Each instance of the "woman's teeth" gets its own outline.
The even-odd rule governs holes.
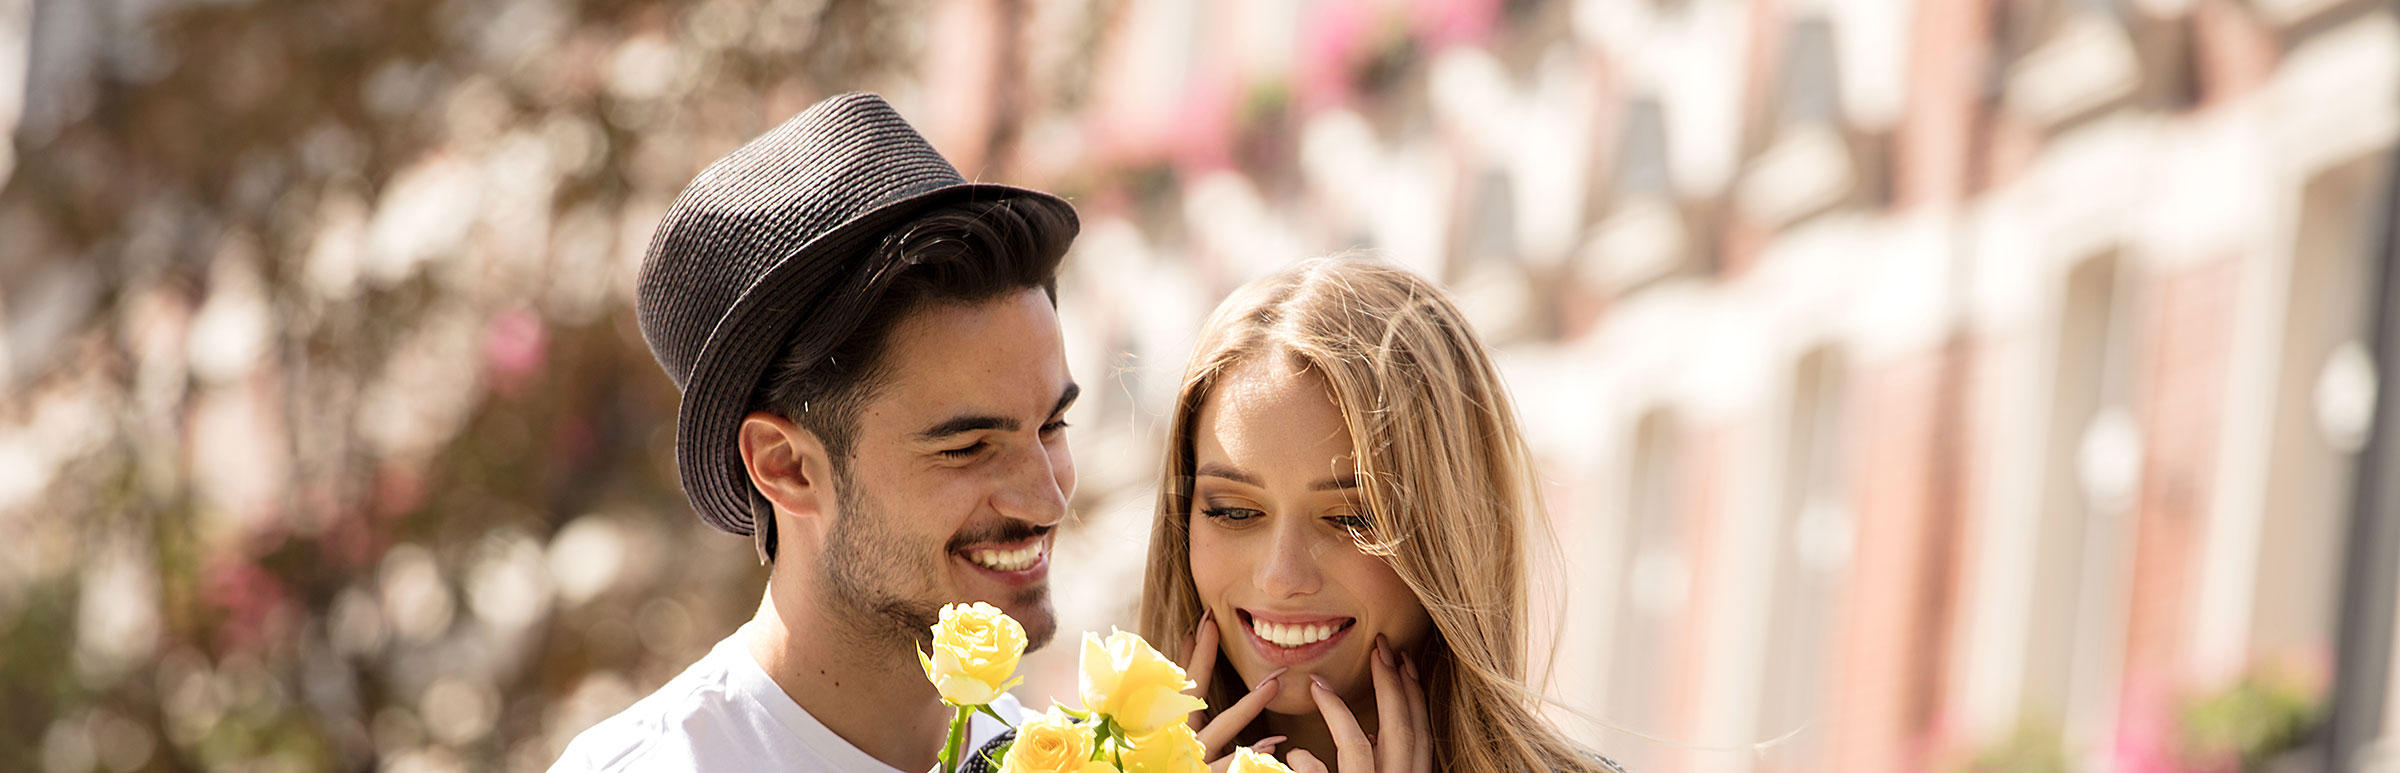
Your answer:
[[[1039,543],[1012,551],[990,550],[979,550],[968,552],[968,559],[980,566],[997,571],[1018,571],[1032,566],[1042,555],[1042,546]]]
[[[1261,638],[1283,647],[1294,648],[1323,641],[1341,629],[1341,625],[1332,623],[1288,625],[1262,621],[1254,621],[1254,629]]]

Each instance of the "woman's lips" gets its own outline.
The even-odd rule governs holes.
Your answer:
[[[1312,661],[1327,654],[1347,638],[1356,621],[1349,617],[1256,612],[1237,608],[1247,639],[1255,652],[1270,663],[1285,666],[1295,666]]]

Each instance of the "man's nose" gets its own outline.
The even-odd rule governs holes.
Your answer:
[[[1062,471],[1071,477],[1071,468],[1061,468],[1071,462],[1054,460],[1043,444],[1031,444],[1012,454],[1008,469],[992,497],[993,506],[1004,516],[1039,526],[1054,525],[1064,520],[1067,512],[1067,484],[1061,484]]]

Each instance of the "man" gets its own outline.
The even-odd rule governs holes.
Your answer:
[[[704,522],[751,537],[771,573],[756,616],[662,689],[578,736],[552,770],[764,770],[923,771],[933,766],[953,712],[940,704],[911,650],[926,646],[942,604],[987,601],[1021,621],[1034,649],[1056,632],[1045,581],[1051,540],[1075,481],[1061,417],[1075,398],[1054,307],[1054,272],[1078,225],[1071,206],[1050,194],[966,181],[879,97],[853,93],[828,99],[714,163],[684,190],[659,227],[642,266],[635,305],[645,340],[681,391],[676,458],[683,486]],[[975,749],[1003,728],[979,716],[966,748]],[[1005,695],[996,708],[1011,715],[1022,710]]]

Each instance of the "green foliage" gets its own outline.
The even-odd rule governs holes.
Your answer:
[[[2027,717],[2006,739],[1978,751],[1964,769],[1973,773],[2066,773],[2070,768],[2062,734],[2057,722]]]
[[[2262,666],[2248,670],[2241,678],[2221,690],[2190,701],[2179,714],[2188,759],[2204,765],[2232,762],[2241,770],[2256,770],[2271,758],[2302,746],[2325,712],[2322,692],[2289,669]]]

